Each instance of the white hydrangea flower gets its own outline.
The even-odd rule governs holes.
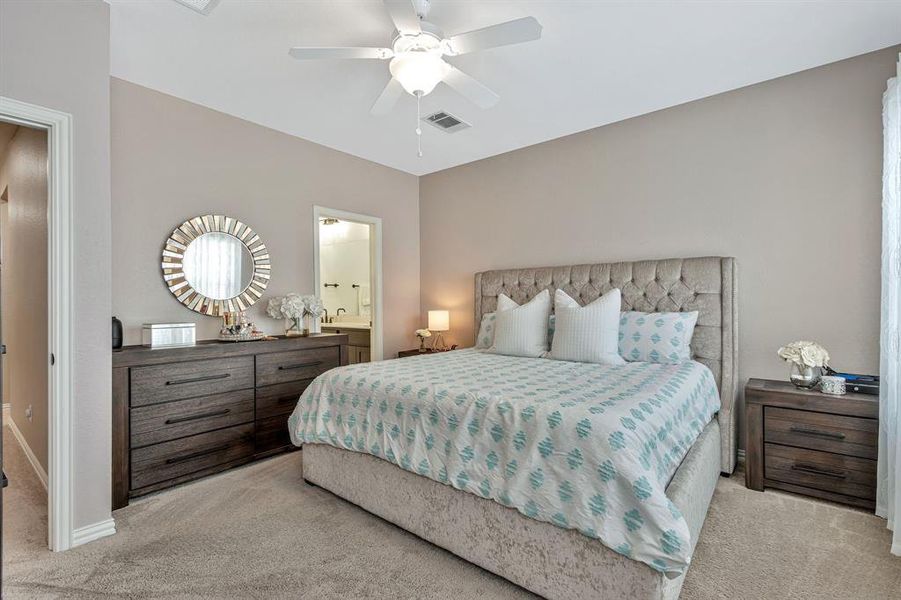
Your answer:
[[[787,362],[809,367],[823,367],[827,366],[830,359],[829,355],[825,348],[819,344],[811,341],[799,340],[782,347],[778,351],[778,355]]]

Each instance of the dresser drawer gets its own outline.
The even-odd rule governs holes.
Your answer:
[[[283,415],[256,420],[256,453],[259,454],[294,447],[291,441],[288,426],[288,415]]]
[[[766,442],[812,449],[869,459],[876,459],[878,443],[878,420],[872,419],[774,407],[766,407],[764,415],[764,437]]]
[[[298,381],[262,387],[256,390],[256,418],[258,419],[290,414],[296,406],[300,396],[313,380],[313,378]]]
[[[765,478],[767,479],[870,500],[875,499],[876,491],[876,461],[806,449],[790,447],[766,443],[765,448]]]
[[[132,450],[131,455],[131,488],[136,489],[206,469],[213,466],[253,456],[254,447],[254,423],[248,423],[243,425],[215,431]]]
[[[256,386],[264,386],[313,378],[326,371],[339,365],[339,347],[332,346],[324,348],[264,354],[256,356]]]
[[[254,381],[253,356],[204,360],[132,368],[131,373],[131,406],[136,407],[194,397],[205,396],[242,389],[253,388]]]
[[[131,410],[130,419],[131,447],[136,448],[254,421],[254,389],[247,389],[211,396],[206,396],[135,408]]]

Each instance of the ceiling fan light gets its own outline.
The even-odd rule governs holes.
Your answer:
[[[440,56],[432,52],[412,51],[396,55],[390,62],[389,69],[393,77],[397,79],[408,93],[425,95],[429,94],[446,75],[450,66],[442,60]]]

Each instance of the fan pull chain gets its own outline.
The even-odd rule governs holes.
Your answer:
[[[421,99],[422,95],[421,91],[416,93],[417,101],[417,114],[416,127],[415,131],[417,136],[417,140],[418,156],[420,159],[423,156],[421,138],[422,134],[421,123]]]

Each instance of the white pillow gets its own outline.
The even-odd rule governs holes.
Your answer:
[[[615,365],[626,364],[618,351],[621,293],[619,289],[611,290],[596,300],[583,307],[563,291],[558,289],[555,294],[555,308],[556,322],[551,352],[549,358],[560,360]]]
[[[640,361],[656,363],[675,364],[691,360],[690,344],[698,317],[698,311],[682,312],[648,313],[631,311],[622,313],[620,323],[619,354],[628,361]]]
[[[502,293],[498,299],[498,307],[495,317],[495,333],[493,351],[505,355],[531,357],[542,357],[547,351],[547,333],[550,308],[550,293],[545,289],[526,304],[520,306]]]
[[[491,312],[483,315],[474,348],[479,349],[488,349],[492,347],[494,343],[494,336],[496,316],[496,312]],[[548,347],[552,343],[555,327],[555,315],[549,315],[548,326]]]

